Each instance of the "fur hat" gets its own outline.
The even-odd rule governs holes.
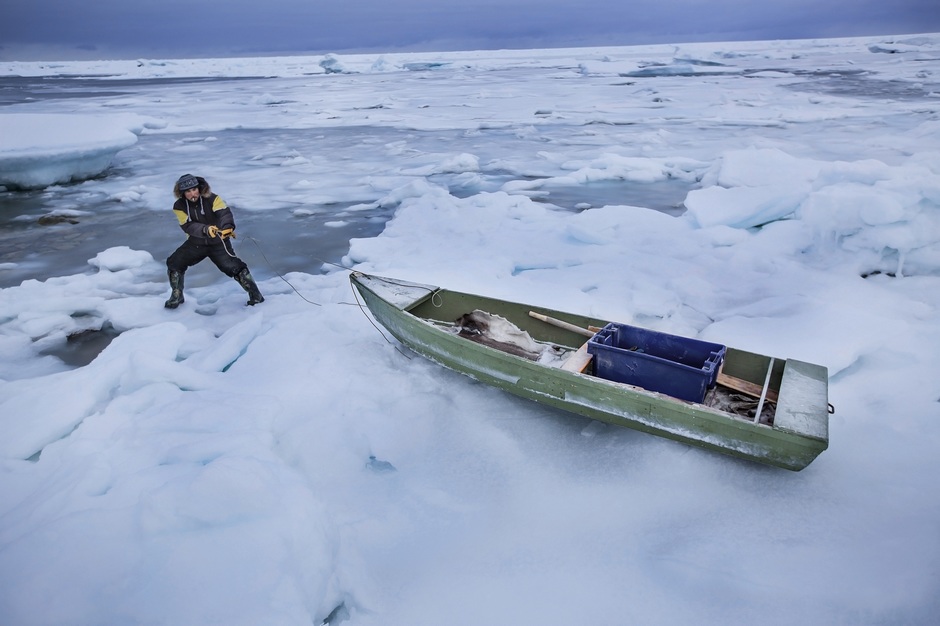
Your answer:
[[[210,192],[210,187],[205,179],[191,174],[185,174],[178,179],[174,185],[174,195],[177,199],[182,198],[184,191],[198,187],[202,196],[208,196]]]

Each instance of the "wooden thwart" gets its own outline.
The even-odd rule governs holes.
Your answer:
[[[756,398],[760,398],[764,388],[759,384],[754,383],[738,378],[730,376],[720,371],[717,378],[718,384]],[[770,389],[767,389],[766,400],[775,403],[778,401],[778,393]]]
[[[588,344],[586,341],[578,350],[571,354],[567,360],[562,364],[561,369],[567,371],[578,373],[583,373],[588,367],[593,357],[588,351]]]

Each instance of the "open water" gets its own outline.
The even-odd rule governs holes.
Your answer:
[[[142,134],[137,144],[119,153],[110,169],[97,179],[35,191],[0,190],[0,287],[16,286],[24,280],[92,271],[87,261],[109,247],[124,246],[148,251],[161,262],[184,238],[170,210],[173,200],[169,187],[179,174],[177,162],[193,162],[192,153],[205,150],[213,172],[231,171],[231,177],[215,175],[212,186],[234,209],[240,237],[235,248],[260,280],[293,271],[318,272],[325,263],[340,263],[352,239],[377,236],[398,206],[394,203],[379,206],[375,203],[390,190],[381,188],[381,180],[401,184],[410,177],[446,187],[453,195],[463,197],[484,191],[498,191],[505,182],[521,179],[518,174],[490,165],[469,182],[458,174],[424,174],[419,166],[432,158],[465,153],[477,156],[481,164],[496,163],[507,155],[537,161],[537,154],[546,147],[546,132],[530,135],[507,129],[424,131],[373,126],[350,126],[308,130],[286,129],[236,129],[186,134]],[[565,211],[624,204],[644,206],[677,215],[683,212],[682,203],[691,186],[687,181],[670,180],[644,184],[617,181],[548,186],[531,193],[531,198]],[[136,90],[179,86],[188,82],[198,87],[240,79],[156,79],[143,81],[70,78],[0,77],[0,106],[49,100],[134,97]],[[307,161],[311,166],[311,184],[320,188],[313,193],[265,192],[270,204],[258,200],[258,194],[242,194],[235,183],[247,164],[268,167],[292,160]],[[119,200],[126,190],[148,185],[159,189],[166,185],[165,209]],[[187,274],[191,286],[219,280],[217,271],[206,262]],[[576,142],[584,129],[561,125],[547,130],[551,141]],[[398,145],[405,154],[390,160],[388,153]],[[374,188],[360,181],[373,177],[380,183]],[[322,200],[297,200],[312,195]]]

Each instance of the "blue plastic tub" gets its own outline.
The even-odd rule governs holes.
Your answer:
[[[588,341],[588,351],[593,357],[595,375],[601,378],[633,385],[681,399],[701,403],[708,389],[715,385],[719,369],[726,353],[726,346],[640,328],[624,324],[609,323]]]

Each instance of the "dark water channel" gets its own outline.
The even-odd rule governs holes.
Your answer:
[[[340,263],[352,239],[378,236],[397,208],[396,204],[361,209],[388,194],[361,181],[371,176],[392,178],[399,184],[422,178],[461,197],[499,189],[508,181],[523,179],[538,182],[538,178],[485,167],[508,154],[517,160],[536,162],[547,141],[561,141],[571,148],[572,137],[540,137],[535,140],[522,139],[505,129],[469,135],[462,130],[427,132],[380,127],[348,127],[316,130],[229,130],[212,133],[212,171],[225,172],[209,182],[235,209],[239,236],[235,249],[260,280],[294,271],[318,273],[325,263]],[[93,271],[86,261],[107,249],[119,245],[150,252],[161,263],[183,238],[170,209],[173,200],[169,189],[183,165],[174,165],[180,145],[202,142],[209,133],[191,135],[144,135],[133,148],[119,153],[112,168],[96,180],[33,191],[0,191],[0,287],[14,286],[24,281]],[[675,215],[683,212],[682,203],[692,184],[686,181],[672,180],[641,184],[617,180],[569,186],[544,184],[528,196],[562,210],[576,211],[609,205],[643,206]],[[311,204],[293,203],[287,208],[268,208],[239,205],[238,178],[271,171],[274,197],[281,180],[305,178],[304,172],[286,175],[280,161],[293,155],[343,155],[316,165],[318,174],[309,175],[326,188],[312,195],[329,196],[331,181],[347,188],[337,192],[338,200]],[[465,152],[478,156],[482,168],[470,186],[460,174],[408,174],[419,170],[410,157],[389,156],[389,145],[418,156],[419,165]],[[113,199],[116,192],[143,185],[158,189],[167,186],[165,211]],[[194,268],[189,283],[195,286],[220,279],[209,263]],[[252,190],[256,198],[267,193]],[[565,130],[551,131],[564,136]]]
[[[148,251],[160,263],[185,239],[172,213],[147,210],[100,210],[84,215],[40,221],[54,209],[31,193],[21,194],[2,194],[0,201],[0,287],[15,286],[28,279],[43,280],[51,276],[62,276],[92,271],[87,261],[108,248],[119,246]],[[318,272],[323,262],[339,263],[348,250],[350,239],[377,236],[392,213],[387,208],[357,213],[354,219],[343,219],[341,226],[323,226],[334,218],[328,214],[298,216],[263,212],[238,211],[236,215],[240,238],[235,242],[237,253],[248,262],[259,279],[293,271]],[[217,271],[208,262],[193,269],[190,284],[195,285],[217,278]]]

